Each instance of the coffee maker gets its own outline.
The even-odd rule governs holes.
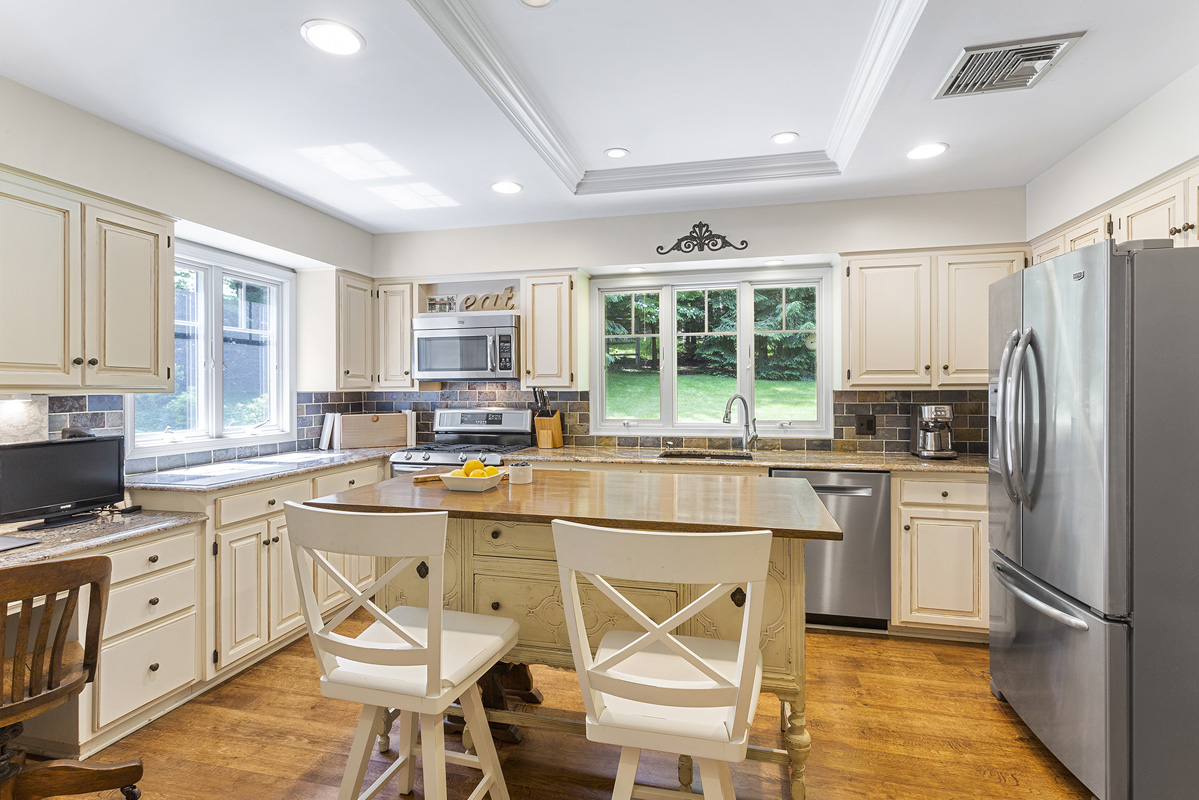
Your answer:
[[[950,459],[958,457],[953,448],[953,439],[950,425],[954,417],[952,406],[947,404],[927,405],[914,405],[911,411],[911,422],[910,426],[911,444],[910,450],[912,454],[922,458],[933,458]]]

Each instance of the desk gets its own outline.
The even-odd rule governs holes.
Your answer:
[[[416,484],[409,475],[309,501],[309,505],[337,510],[380,513],[446,510],[449,516],[445,565],[445,608],[511,617],[520,623],[520,641],[508,656],[512,662],[574,668],[561,601],[550,522],[557,518],[604,526],[670,531],[725,531],[769,529],[774,533],[761,644],[764,662],[763,689],[790,703],[784,750],[751,747],[748,758],[790,765],[793,800],[805,798],[804,766],[811,747],[804,714],[804,631],[803,542],[808,539],[842,539],[841,531],[806,481],[737,476],[585,471],[536,472],[532,485],[508,485],[482,493],[450,492],[439,482]],[[665,617],[694,600],[699,589],[683,585],[649,584],[628,588],[648,614]],[[711,606],[686,624],[685,635],[734,638],[739,627],[739,606],[731,599]],[[404,571],[386,589],[382,607],[420,604],[427,595],[419,566]],[[589,635],[594,644],[607,631],[624,626],[622,616],[597,593],[582,598]],[[488,713],[494,721],[566,729],[562,721],[498,710]],[[689,758],[680,764],[680,779],[690,784]]]

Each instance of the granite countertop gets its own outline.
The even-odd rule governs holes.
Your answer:
[[[783,468],[909,472],[987,473],[987,457],[983,455],[962,455],[955,459],[920,459],[908,453],[866,453],[766,450],[754,450],[752,460],[712,458],[657,458],[662,448],[576,447],[565,447],[553,449],[528,448],[503,456],[505,464],[520,461],[536,462],[540,461],[619,464],[678,464],[735,467]]]
[[[60,558],[85,555],[92,550],[195,524],[201,524],[208,519],[205,514],[159,511],[143,511],[128,515],[107,514],[96,520],[46,530],[17,532],[20,523],[0,525],[0,535],[42,540],[38,544],[0,552],[0,567]]]
[[[399,448],[393,447],[375,447],[346,450],[314,450],[288,453],[241,460],[222,462],[159,472],[129,475],[125,477],[126,489],[205,493],[251,485],[281,478],[286,478],[323,470],[387,458]]]

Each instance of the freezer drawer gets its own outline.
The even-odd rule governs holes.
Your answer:
[[[995,687],[1042,742],[1100,800],[1127,800],[1129,788],[1129,624],[1103,619],[1040,582],[993,550],[990,556],[991,611],[990,640],[991,675]]]

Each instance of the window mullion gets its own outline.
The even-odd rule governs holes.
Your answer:
[[[224,435],[223,426],[223,377],[224,365],[223,342],[223,270],[214,268],[210,270],[211,280],[210,304],[208,310],[208,318],[212,327],[210,337],[212,356],[210,369],[208,373],[210,380],[210,388],[208,393],[209,407],[209,428],[211,437],[218,440]]]
[[[661,411],[659,424],[672,427],[677,424],[677,410],[676,406],[677,388],[677,322],[675,318],[675,287],[665,285],[661,293],[659,321],[659,330],[661,357],[660,362],[660,397]]]

